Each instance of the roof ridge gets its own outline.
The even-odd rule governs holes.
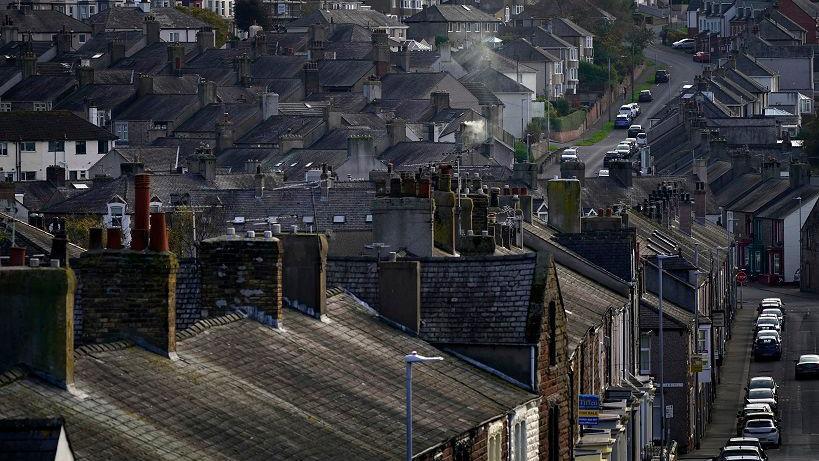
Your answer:
[[[234,312],[221,316],[199,320],[185,330],[177,331],[176,336],[176,340],[183,340],[191,338],[207,330],[212,328],[229,324],[247,318],[243,314]]]
[[[106,343],[82,345],[82,346],[75,348],[74,355],[77,356],[90,356],[97,352],[106,352],[127,349],[135,344],[129,340],[121,340]]]

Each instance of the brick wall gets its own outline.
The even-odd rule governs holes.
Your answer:
[[[282,318],[282,242],[277,239],[235,237],[229,240],[225,236],[201,241],[199,253],[201,276],[201,304],[203,316],[221,315],[235,311],[240,311],[260,322],[276,327],[280,325]]]
[[[200,300],[200,291],[201,281],[198,260],[191,258],[179,259],[179,268],[177,273],[176,296],[176,327],[178,331],[184,330],[192,325],[203,317]]]
[[[780,0],[778,3],[778,10],[783,14],[798,24],[806,30],[806,44],[817,43],[816,24],[816,20],[798,6],[797,6],[793,0]]]
[[[75,295],[75,316],[77,328],[76,343],[81,344],[107,342],[129,338],[145,346],[169,353],[175,351],[175,294],[178,263],[173,253],[144,253],[127,250],[86,251],[76,262],[74,268],[77,278],[77,289]]]

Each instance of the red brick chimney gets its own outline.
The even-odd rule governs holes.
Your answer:
[[[135,221],[134,226],[131,231],[131,249],[137,251],[142,251],[147,247],[148,243],[150,203],[150,176],[146,174],[135,175]]]
[[[705,183],[701,181],[697,181],[695,184],[694,203],[694,212],[695,218],[697,223],[701,224],[705,224],[706,210],[706,196]]]

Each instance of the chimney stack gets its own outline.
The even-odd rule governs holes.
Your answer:
[[[22,77],[24,80],[29,77],[37,74],[37,58],[36,54],[32,51],[26,51],[21,54],[21,67]]]
[[[382,30],[376,30],[372,32],[373,54],[373,59],[375,67],[375,73],[377,78],[379,79],[388,73],[390,69],[390,48],[386,31]]]
[[[72,50],[72,34],[63,26],[62,28],[55,36],[57,51],[60,54],[70,53]]]
[[[261,108],[260,112],[263,120],[267,120],[273,116],[278,115],[279,111],[279,94],[272,92],[265,92],[260,95],[260,100]]]
[[[303,72],[305,95],[309,95],[321,92],[319,80],[318,64],[314,62],[307,62],[304,66]]]
[[[371,102],[381,100],[382,96],[381,89],[381,82],[378,78],[374,76],[370,76],[367,81],[364,82],[362,88],[363,93],[367,102]]]
[[[178,42],[176,42],[167,44],[168,61],[170,64],[174,75],[180,76],[184,66],[185,56],[185,49],[183,44]]]
[[[135,201],[134,226],[131,230],[131,249],[137,251],[143,251],[148,245],[149,236],[150,202],[150,175],[144,174],[139,174],[134,177],[135,191]]]
[[[431,101],[433,108],[434,113],[436,114],[442,111],[450,108],[450,94],[447,92],[437,91],[431,93]]]
[[[222,119],[216,122],[216,143],[215,150],[217,154],[219,154],[232,147],[234,139],[234,132],[231,119],[228,113],[225,113]],[[212,181],[215,177],[214,173],[214,178],[208,179]]]
[[[548,217],[548,225],[561,233],[581,233],[581,185],[579,180],[575,179],[555,179],[547,181]]]
[[[705,224],[706,212],[706,194],[705,183],[701,181],[697,181],[695,184],[694,203],[694,213],[697,223],[701,224]]]
[[[66,174],[65,169],[61,166],[55,165],[51,165],[46,168],[46,180],[51,184],[56,187],[64,187],[66,183]]]
[[[143,74],[139,74],[137,84],[137,97],[141,97],[146,95],[153,94],[153,78],[151,75]]]
[[[400,118],[396,118],[386,122],[386,124],[390,146],[394,146],[399,143],[407,141],[406,128],[406,121]]]
[[[707,159],[703,158],[695,158],[693,164],[693,172],[695,176],[697,176],[698,180],[703,182],[707,184],[708,183],[707,174]]]
[[[585,162],[572,160],[570,161],[565,161],[560,163],[560,177],[563,179],[576,179],[580,181],[581,187],[585,186]],[[513,166],[517,167],[518,163]]]
[[[78,83],[80,87],[92,84],[94,83],[94,68],[89,65],[80,65],[77,69],[77,77]]]
[[[160,41],[160,24],[152,14],[148,14],[145,19],[145,26],[144,26],[146,38],[146,46],[161,42]]]
[[[632,187],[633,183],[633,172],[631,162],[626,159],[615,159],[610,162],[609,171],[610,176],[619,182],[622,187]]]
[[[452,165],[441,165],[439,168],[438,185],[437,190],[433,193],[434,203],[434,241],[436,246],[453,255],[455,251],[456,226],[455,217],[456,196],[452,191]]]
[[[796,161],[792,161],[789,166],[789,178],[790,188],[795,189],[804,186],[809,185],[811,176],[809,167],[807,164]]]
[[[690,195],[686,193],[683,193],[680,200],[679,207],[679,216],[678,220],[679,224],[679,230],[683,233],[690,236],[692,235],[692,203]]]
[[[200,78],[198,83],[197,92],[198,94],[200,107],[204,107],[211,104],[215,103],[217,99],[217,93],[216,84],[203,78]]]
[[[204,27],[196,33],[197,50],[201,54],[210,49],[215,48],[215,34],[214,30],[210,27]]]

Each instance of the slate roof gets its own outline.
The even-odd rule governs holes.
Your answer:
[[[502,106],[503,104],[497,96],[482,82],[474,81],[476,82],[461,82],[478,100],[480,106]]]
[[[561,17],[557,17],[550,20],[550,25],[554,34],[563,37],[582,37],[593,36],[592,33],[567,18]]]
[[[287,48],[292,48],[296,52],[300,52],[305,50],[308,44],[309,38],[305,33],[293,33],[283,32],[273,33],[269,32],[266,34],[267,42],[273,51],[277,51],[280,53]]]
[[[619,309],[629,303],[627,298],[596,283],[592,280],[560,264],[556,264],[558,282],[566,313],[567,331],[569,342],[569,350],[573,352],[583,340],[588,331],[599,326],[602,318],[612,310]]]
[[[171,121],[175,120],[188,108],[196,104],[198,100],[198,96],[194,94],[148,94],[137,99],[115,118],[119,120],[142,120]]]
[[[337,24],[334,28],[327,42],[333,43],[344,42],[358,42],[371,44],[372,36],[371,31],[367,28],[357,24]]]
[[[31,51],[39,58],[55,46],[53,42],[49,41],[31,41],[27,42],[19,41],[14,41],[12,42],[8,42],[0,45],[0,56],[6,56],[15,57],[24,52],[24,47],[30,47]]]
[[[15,224],[14,229],[16,236],[18,242],[26,242],[34,247],[39,252],[46,254],[51,253],[53,235],[46,231],[19,220],[7,214],[0,212],[0,229],[4,229],[7,234],[11,234],[11,227],[10,220],[14,220]],[[75,258],[80,256],[85,250],[77,245],[69,242],[67,247],[69,258]],[[5,453],[2,448],[2,442],[0,442],[0,453]]]
[[[291,225],[298,225],[300,229],[305,229],[307,224],[302,220],[306,216],[314,218],[313,226],[315,232],[336,231],[371,230],[373,225],[365,219],[371,212],[371,203],[375,196],[375,185],[368,181],[334,181],[326,200],[322,200],[320,189],[313,184],[292,184],[285,186],[265,189],[262,198],[257,198],[255,190],[250,188],[238,190],[195,190],[191,192],[192,204],[203,206],[213,202],[217,197],[224,206],[224,212],[228,220],[240,216],[248,220],[265,220],[269,217],[276,217],[284,229],[289,229]],[[345,215],[345,223],[333,223],[334,215]]]
[[[393,74],[386,74],[382,79],[382,99],[398,99],[402,100],[411,99],[428,99],[430,94],[440,82],[446,78],[448,74],[444,72],[419,72],[415,73]]]
[[[150,14],[156,19],[162,29],[199,29],[210,26],[198,19],[173,8],[165,7],[151,8],[150,12],[146,14],[140,8],[126,7],[119,8],[109,8],[88,18],[89,24],[101,25],[107,30],[143,30],[145,25],[145,19]]]
[[[547,51],[533,45],[527,40],[522,38],[519,38],[508,42],[502,47],[495,52],[510,59],[527,62],[558,62],[560,59]]]
[[[345,88],[350,88],[359,81],[373,73],[374,67],[373,63],[369,61],[343,60],[324,60],[319,62],[319,82],[322,87]]]
[[[17,27],[20,32],[31,32],[36,34],[57,33],[64,29],[76,33],[91,33],[91,27],[82,22],[56,10],[39,10],[35,9],[24,12],[18,9],[7,9],[2,12],[2,20],[4,24],[11,24]]]
[[[362,42],[350,42],[340,41],[325,44],[324,49],[325,51],[333,53],[334,59],[343,60],[365,60],[370,58],[373,48],[372,43]]]
[[[74,88],[77,84],[73,76],[33,75],[18,83],[2,95],[2,100],[7,101],[30,102],[37,101],[56,101]]]
[[[304,65],[307,61],[306,57],[302,56],[260,56],[253,61],[251,65],[251,76],[255,79],[295,78],[300,76]]]
[[[0,453],[4,454],[5,459],[20,461],[29,461],[52,460],[57,459],[58,446],[62,432],[63,422],[62,418],[26,419],[0,419]]]
[[[349,294],[328,295],[327,310],[332,323],[326,323],[286,309],[283,330],[274,330],[234,315],[213,322],[203,333],[182,334],[176,346],[180,360],[171,361],[135,347],[76,353],[76,387],[83,395],[73,394],[33,379],[22,379],[0,387],[0,416],[63,414],[77,458],[89,460],[119,458],[152,460],[163,457],[185,458],[306,459],[397,459],[403,455],[404,364],[401,357],[408,351],[447,357],[433,366],[417,367],[413,377],[416,419],[413,443],[420,453],[488,421],[505,417],[507,411],[538,398],[473,367],[420,340],[390,328]]]
[[[387,136],[386,130],[372,129],[374,128],[366,127],[343,127],[332,130],[309,147],[314,149],[327,150],[342,150],[347,148],[347,141],[349,137],[360,135],[369,135],[373,137],[374,145],[378,144],[380,140],[386,140]]]
[[[305,174],[310,170],[320,169],[322,164],[326,164],[334,170],[345,162],[348,158],[346,149],[338,150],[304,149],[293,149],[285,155],[274,155],[266,163],[275,171],[280,171],[284,174],[287,181],[303,182],[305,179]]]
[[[386,100],[382,99],[381,101],[370,105],[367,109],[373,111],[390,111],[394,113],[395,117],[404,119],[410,122],[417,122],[427,120],[430,116],[433,110],[430,99],[412,99],[402,100],[398,99]]]
[[[352,10],[347,10],[339,9],[337,10],[319,10],[295,20],[287,24],[287,28],[297,28],[308,27],[312,24],[355,24],[370,29],[388,26],[391,27],[399,27],[403,26],[398,20],[387,16],[375,10],[366,10],[362,9]]]
[[[744,53],[739,53],[736,58],[736,69],[746,75],[756,77],[768,77],[776,75],[776,72],[770,69],[763,64],[756,62],[754,58]]]
[[[95,69],[94,76],[94,84],[113,84],[132,85],[136,80],[134,71],[126,69]]]
[[[99,53],[108,53],[109,47],[109,43],[114,40],[120,40],[124,45],[126,50],[130,49],[140,41],[144,37],[143,28],[137,30],[110,32],[104,32],[91,36],[77,51],[67,54],[62,54],[63,60],[69,56],[79,58],[90,58]]]
[[[258,104],[253,102],[249,103],[216,103],[203,107],[173,131],[178,132],[196,132],[214,134],[217,122],[221,120],[227,112],[231,121],[234,126],[243,126],[248,123],[252,123],[254,118],[258,118],[260,109]]]
[[[807,31],[798,24],[777,10],[773,8],[770,12],[770,18],[783,27],[787,30],[793,32],[801,33],[805,33]]]
[[[275,115],[252,129],[246,134],[236,141],[237,144],[265,144],[278,143],[280,137],[289,132],[295,134],[304,133],[308,133],[320,128],[324,122],[322,117],[294,117],[283,115]]]
[[[799,204],[796,198],[801,196],[803,207],[819,193],[819,186],[806,185],[794,189],[790,189],[784,194],[780,196],[772,203],[755,216],[759,218],[774,219],[783,219],[793,213],[798,212]],[[811,211],[804,207],[803,214],[806,216]]]
[[[276,154],[278,150],[274,148],[253,148],[235,147],[226,150],[217,155],[216,164],[218,168],[228,169],[232,172],[236,172],[245,171],[245,165],[247,161],[259,161],[264,171],[270,170],[270,159]]]
[[[415,14],[405,19],[404,22],[409,24],[413,23],[434,22],[500,22],[498,19],[474,7],[464,5],[444,4],[430,6]]]
[[[419,166],[441,162],[455,151],[455,143],[439,143],[424,141],[416,142],[401,142],[389,148],[378,157],[383,163],[392,163],[395,168],[407,170],[415,170]]]
[[[694,315],[683,308],[664,298],[663,303],[664,323],[663,330],[670,329],[678,329],[682,328],[685,329],[692,327],[694,320]],[[641,295],[640,303],[646,310],[641,309],[640,324],[640,329],[652,329],[656,331],[659,329],[659,298],[651,292],[646,292]],[[646,316],[643,312],[652,313]],[[674,323],[668,323],[667,320],[672,320]]]
[[[19,141],[23,140],[34,141],[61,140],[111,140],[116,138],[112,133],[89,122],[68,111],[26,111],[0,112],[0,141]]]
[[[473,82],[481,82],[491,91],[496,94],[514,93],[529,94],[533,92],[523,85],[513,80],[495,69],[489,68],[486,68],[474,71],[462,77],[462,81]]]
[[[728,209],[735,212],[756,213],[790,187],[788,178],[772,178],[764,181],[755,188],[747,192],[732,203],[728,205]]]
[[[768,18],[767,18],[757,23],[759,37],[760,37],[768,41],[796,41],[797,39],[786,29],[782,26]]]
[[[536,258],[534,252],[511,256],[489,257],[494,261],[502,260],[505,264],[486,265],[485,258],[443,258],[434,265],[422,265],[421,310],[421,337],[431,342],[451,344],[527,344],[533,341],[527,334],[530,294],[534,274]]]
[[[168,43],[163,42],[159,42],[147,46],[133,55],[122,59],[118,61],[110,67],[117,69],[128,69],[133,70],[137,73],[156,74],[168,65],[167,50]],[[181,44],[185,49],[186,55],[196,49],[196,44],[192,43],[182,42]],[[188,66],[187,62],[184,66]]]
[[[134,98],[136,91],[136,85],[108,84],[90,84],[81,87],[65,98],[53,108],[68,110],[77,112],[85,110],[89,104],[105,110],[117,109]],[[118,115],[115,110],[114,116]]]
[[[142,147],[118,147],[112,150],[112,152],[117,152],[124,158],[126,162],[141,162],[146,170],[157,173],[173,171],[177,163],[184,164],[185,158],[178,148],[171,147],[147,146]]]
[[[453,58],[465,69],[470,72],[486,67],[490,67],[503,72],[535,72],[535,69],[519,62],[514,59],[514,55],[510,56],[500,53],[483,46],[473,46],[453,53]]]
[[[747,173],[733,179],[723,188],[718,191],[715,195],[715,200],[720,206],[725,207],[744,195],[760,184],[762,181],[761,175],[757,173]],[[711,177],[709,170],[709,178]]]

